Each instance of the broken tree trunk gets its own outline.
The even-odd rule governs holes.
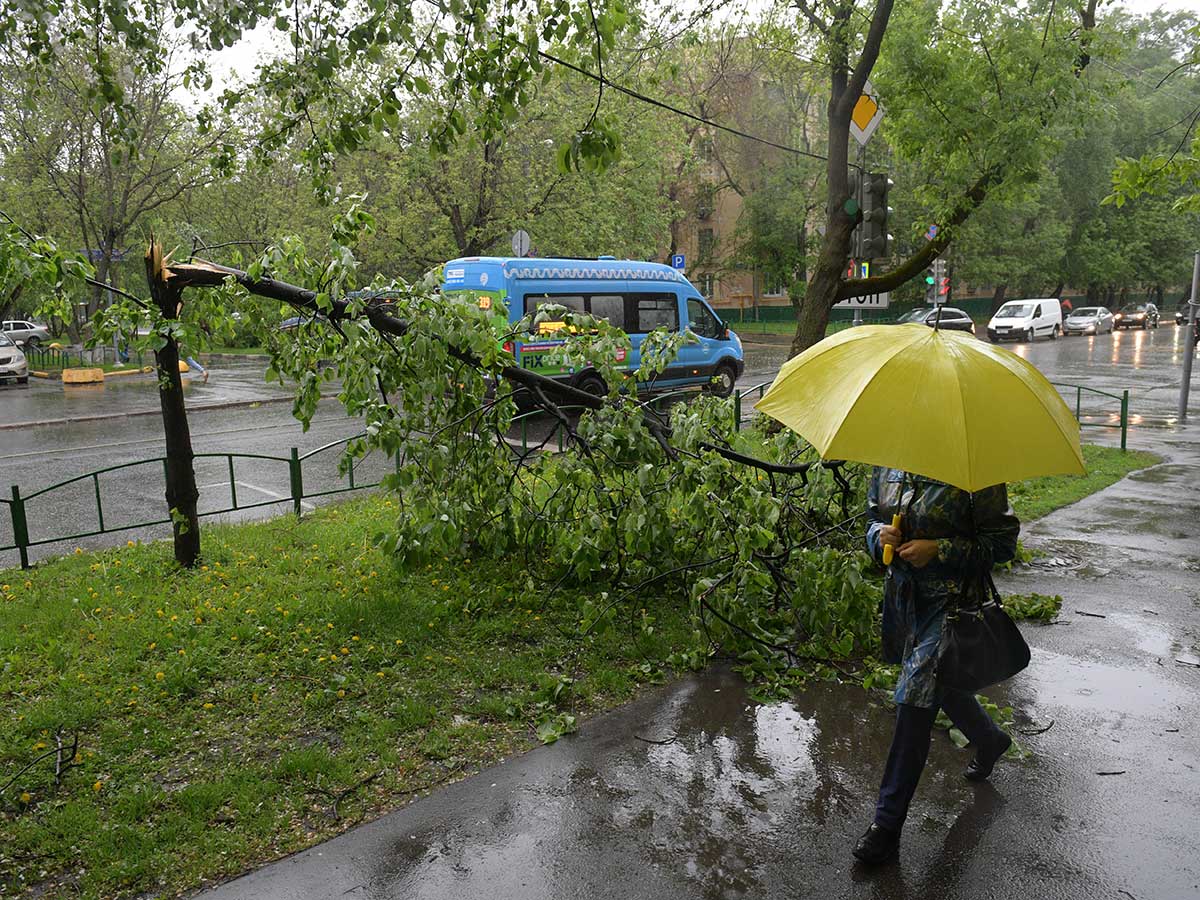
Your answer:
[[[157,374],[166,450],[166,499],[172,521],[175,558],[180,565],[189,568],[196,566],[200,553],[200,532],[197,506],[199,497],[193,464],[194,458],[181,381],[179,345],[173,337],[167,336],[165,345],[156,352]],[[170,261],[163,258],[161,245],[153,239],[145,255],[146,274],[151,298],[165,319],[178,319],[180,311],[182,287],[173,283],[165,274],[169,269]]]

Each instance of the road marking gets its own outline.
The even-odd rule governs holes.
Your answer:
[[[246,489],[260,493],[278,500],[291,502],[293,498],[288,494],[281,494],[259,486],[235,479],[235,484],[241,489]],[[217,488],[228,488],[230,483],[225,481],[216,483],[197,485],[198,490]],[[316,508],[314,504],[302,499],[300,507],[312,510]],[[228,512],[241,510],[228,510]]]

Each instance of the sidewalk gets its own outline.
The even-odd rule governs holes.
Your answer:
[[[273,900],[511,898],[883,898],[1096,898],[1166,900],[1200,896],[1200,669],[1178,662],[1196,660],[1200,628],[1200,495],[1197,489],[1200,425],[1139,441],[1168,460],[1030,527],[1024,539],[1048,556],[1003,580],[1002,590],[1064,595],[1061,625],[1025,628],[1035,654],[1030,669],[990,696],[1014,705],[1020,727],[1050,729],[1021,739],[1033,756],[1000,765],[991,785],[971,785],[959,775],[970,756],[938,734],[906,831],[902,864],[871,872],[852,866],[848,848],[869,820],[890,732],[891,713],[853,686],[812,684],[790,703],[761,707],[748,698],[741,678],[720,669],[678,681],[625,708],[584,723],[579,734],[515,758],[312,849],[200,895],[203,900]]]

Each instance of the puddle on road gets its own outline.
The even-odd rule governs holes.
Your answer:
[[[1022,673],[1020,691],[1034,697],[1038,704],[1058,705],[1097,713],[1099,718],[1133,717],[1142,718],[1175,713],[1178,707],[1194,702],[1193,696],[1155,671],[1120,667],[1035,648],[1030,666]],[[1143,639],[1155,647],[1157,638],[1146,634]]]

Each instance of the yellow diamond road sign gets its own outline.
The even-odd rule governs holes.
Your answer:
[[[850,132],[861,145],[865,145],[878,126],[884,115],[884,110],[878,96],[870,82],[866,81],[862,94],[857,101],[851,115]]]

